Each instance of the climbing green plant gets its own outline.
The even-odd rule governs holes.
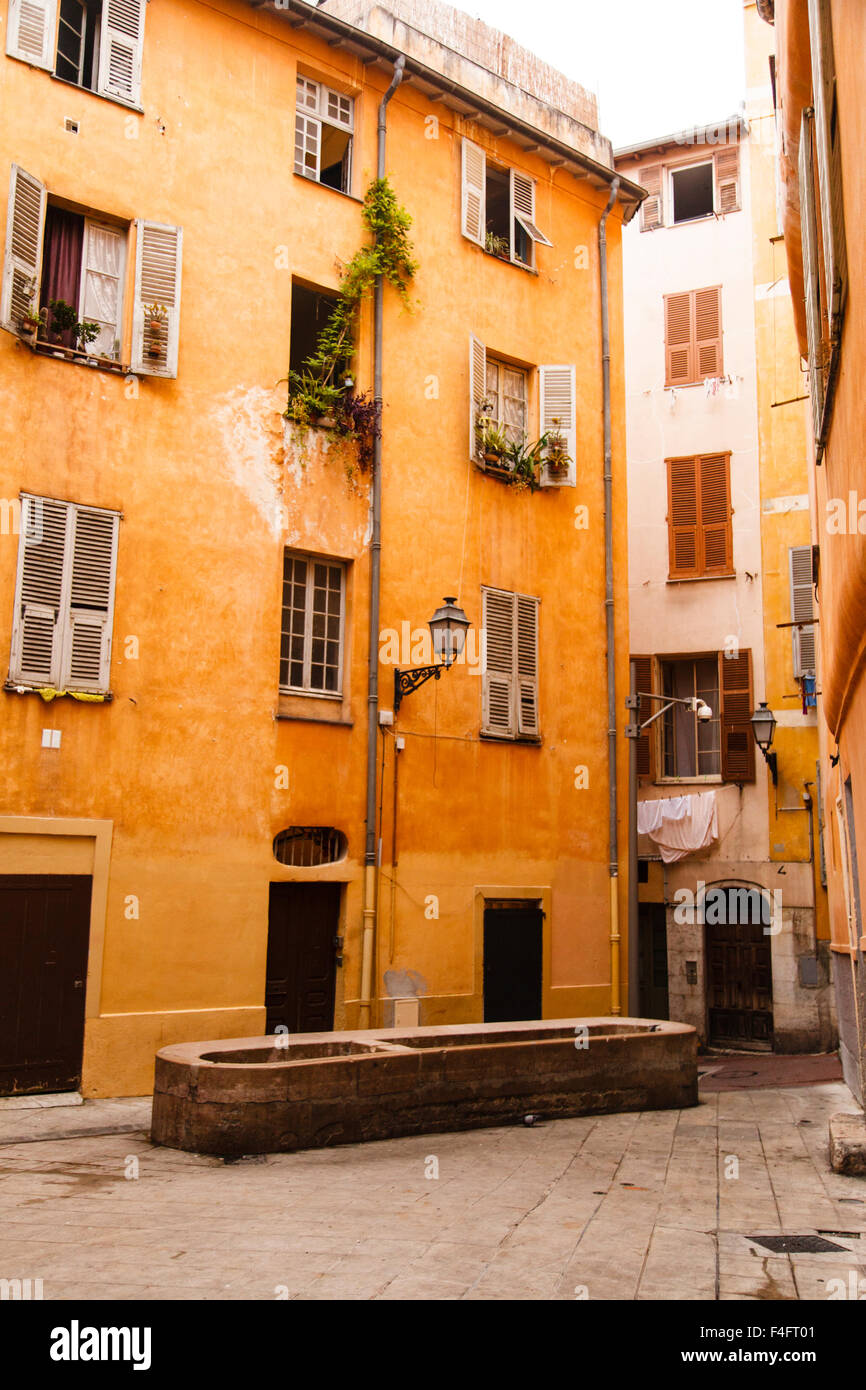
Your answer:
[[[371,182],[364,199],[362,217],[373,240],[359,249],[343,269],[336,305],[318,337],[312,354],[305,360],[300,371],[289,371],[287,417],[303,429],[323,418],[332,418],[339,434],[359,441],[359,466],[368,467],[372,456],[372,442],[380,431],[378,411],[365,396],[353,396],[346,379],[353,354],[359,310],[380,274],[397,292],[406,307],[410,309],[409,286],[417,270],[409,237],[412,219],[400,204],[387,178]]]

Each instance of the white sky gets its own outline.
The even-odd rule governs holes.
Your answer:
[[[717,122],[737,111],[746,93],[743,65],[743,0],[570,0],[450,0],[458,7],[503,31],[599,96],[600,129],[618,147],[699,124]]]

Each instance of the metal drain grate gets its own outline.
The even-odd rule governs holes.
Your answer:
[[[791,1235],[783,1236],[764,1235],[747,1237],[750,1241],[776,1253],[825,1253],[836,1252],[849,1253],[845,1247],[817,1235]]]

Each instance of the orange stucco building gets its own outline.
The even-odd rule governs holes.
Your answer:
[[[798,347],[808,374],[803,377],[812,445],[813,571],[818,599],[822,810],[827,846],[826,865],[842,1058],[847,1082],[862,1102],[866,1040],[866,965],[859,868],[866,860],[866,627],[866,549],[864,543],[863,393],[858,370],[866,352],[866,329],[861,298],[866,287],[862,247],[853,230],[864,197],[862,61],[866,45],[866,11],[854,0],[758,0],[758,12],[774,27],[779,133],[779,194]]]
[[[148,1092],[155,1050],[168,1042],[315,1028],[625,1011],[625,867],[610,861],[603,392],[599,228],[606,206],[611,345],[612,508],[610,522],[617,693],[625,694],[627,638],[620,235],[642,192],[615,175],[590,96],[484,26],[442,7],[328,5],[104,1],[103,6],[9,0],[0,68],[5,246],[1,333],[3,534],[0,538],[0,647],[9,663],[2,726],[4,781],[0,819],[0,940],[5,964],[0,1091],[78,1089],[89,1096]],[[388,285],[384,292],[380,628],[369,641],[372,485],[344,439],[286,421],[286,374],[309,354],[349,260],[367,238],[360,201],[376,175],[379,108],[401,55],[406,67],[387,108],[387,177],[409,215],[417,265],[408,313]],[[471,623],[464,660],[394,704],[394,671],[431,660],[417,636],[444,596],[455,596]],[[515,443],[560,430],[571,462],[561,477],[542,458],[537,488],[521,487],[478,448],[478,421]],[[363,305],[351,370],[357,392],[373,389],[374,314]],[[366,825],[370,710],[374,729],[376,824]],[[624,747],[618,743],[614,825],[624,817]],[[467,25],[461,58],[444,37]],[[371,696],[367,655],[372,644],[378,688]]]

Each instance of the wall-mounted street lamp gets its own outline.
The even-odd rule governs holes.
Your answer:
[[[639,943],[637,797],[637,759],[638,739],[657,720],[676,704],[682,704],[691,710],[703,724],[714,717],[712,709],[699,697],[682,698],[651,692],[637,692],[636,665],[631,661],[630,694],[625,703],[631,714],[631,721],[626,727],[625,734],[629,741],[629,808],[628,841],[629,880],[628,891],[628,1005],[631,1016],[636,1017],[639,1010]],[[662,702],[662,706],[641,723],[640,718],[641,703],[645,700],[651,702]]]
[[[778,785],[777,754],[769,751],[772,743],[777,721],[774,715],[765,702],[761,702],[758,708],[751,717],[751,724],[754,737],[757,745],[760,749],[769,768],[774,788]]]
[[[394,699],[394,712],[398,712],[403,698],[431,678],[439,679],[443,670],[448,670],[462,653],[470,622],[465,613],[456,603],[456,598],[447,596],[428,623],[432,637],[434,653],[440,660],[435,664],[403,671],[398,668],[395,672]]]

